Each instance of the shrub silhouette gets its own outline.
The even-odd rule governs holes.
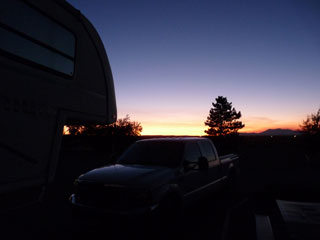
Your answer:
[[[300,125],[300,131],[305,134],[308,135],[320,135],[320,107],[317,112],[318,113],[312,114],[307,116],[306,120],[303,121],[302,125]]]
[[[121,118],[116,121],[115,123],[108,125],[97,125],[93,124],[81,125],[67,125],[67,128],[70,135],[89,135],[110,136],[140,136],[143,129],[140,122],[130,121],[130,119],[129,115],[126,115],[126,117],[121,119]]]

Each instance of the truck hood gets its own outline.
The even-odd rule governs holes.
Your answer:
[[[117,164],[115,165],[107,166],[100,168],[95,169],[88,172],[80,176],[78,180],[103,183],[113,185],[129,186],[146,187],[155,187],[171,180],[174,176],[175,170],[170,168],[164,167],[154,166],[132,165],[125,165]]]

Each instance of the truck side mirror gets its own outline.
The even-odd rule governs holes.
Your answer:
[[[183,163],[183,167],[185,171],[188,171],[194,169],[194,163],[191,167],[191,162],[184,160]]]
[[[208,165],[208,159],[205,157],[200,157],[198,160],[199,171],[200,170],[208,170],[209,166]]]

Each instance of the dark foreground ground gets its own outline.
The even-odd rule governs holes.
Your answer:
[[[33,206],[8,214],[1,214],[1,225],[2,239],[126,239],[136,237],[144,239],[163,239],[167,238],[186,239],[256,239],[256,232],[255,213],[277,215],[270,210],[275,198],[280,199],[314,202],[319,202],[320,176],[319,171],[320,159],[317,159],[317,153],[310,152],[303,139],[298,139],[291,137],[274,138],[264,137],[248,137],[239,141],[232,150],[241,156],[241,173],[237,181],[235,191],[231,193],[220,193],[204,199],[184,212],[180,219],[168,225],[169,219],[162,219],[162,221],[151,221],[147,219],[116,219],[112,217],[96,218],[98,217],[85,216],[81,218],[73,218],[68,200],[71,193],[73,180],[80,174],[93,168],[105,165],[108,161],[110,153],[102,148],[96,149],[91,147],[78,145],[76,147],[68,142],[64,142],[55,183],[50,190],[48,201],[39,206]],[[219,147],[222,153],[229,153],[228,149]]]
[[[254,223],[251,207],[246,199],[235,198],[229,199],[223,196],[211,196],[199,201],[198,206],[193,206],[186,210],[181,217],[177,220],[172,221],[168,219],[153,220],[136,218],[132,219],[124,218],[119,218],[84,215],[80,218],[76,218],[72,217],[71,210],[67,203],[59,202],[54,202],[44,205],[39,210],[39,207],[31,207],[24,211],[23,215],[19,212],[6,218],[2,226],[6,226],[2,231],[2,235],[7,237],[2,239],[130,239],[217,239],[228,239],[230,228],[235,220],[230,218],[230,212],[233,208],[241,212],[241,221],[240,221],[242,236],[247,236],[247,239],[254,239]],[[246,221],[245,225],[242,221]]]

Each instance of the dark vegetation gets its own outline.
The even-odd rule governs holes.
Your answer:
[[[241,121],[237,120],[241,118],[241,111],[237,112],[232,106],[232,102],[228,102],[226,97],[219,96],[215,99],[217,103],[212,103],[213,108],[210,109],[209,115],[206,120],[205,125],[209,127],[206,131],[203,131],[210,136],[224,136],[232,134],[237,134],[239,130],[245,126]]]
[[[301,132],[305,134],[305,135],[314,136],[319,136],[320,134],[320,107],[317,112],[314,114],[308,115],[306,119],[307,120],[304,120],[301,126]]]
[[[143,129],[140,123],[135,121],[130,121],[130,119],[129,115],[125,115],[127,117],[118,119],[115,123],[107,125],[88,124],[84,125],[67,125],[67,132],[71,135],[81,135],[88,136],[92,135],[99,136],[119,136],[123,137],[128,136],[130,137],[135,136],[140,136]]]

